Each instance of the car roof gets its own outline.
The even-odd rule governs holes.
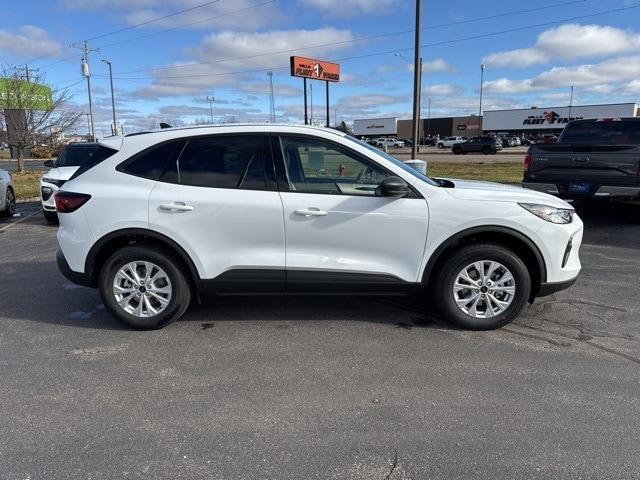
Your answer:
[[[321,131],[333,133],[339,136],[345,136],[345,132],[330,128],[299,124],[284,124],[262,123],[234,123],[232,124],[216,124],[198,125],[182,127],[174,127],[151,131],[138,132],[125,135],[125,137],[152,134],[160,134],[165,133],[169,135],[176,132],[200,130],[204,133],[217,133],[218,130],[233,128],[246,128],[246,132],[252,132],[261,127],[268,127],[270,131],[277,130],[287,131],[287,129],[294,128],[298,129],[301,128],[313,131]]]

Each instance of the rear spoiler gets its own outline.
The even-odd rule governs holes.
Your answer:
[[[106,137],[96,142],[107,147],[111,149],[119,151],[122,147],[124,136],[120,135],[114,136]]]

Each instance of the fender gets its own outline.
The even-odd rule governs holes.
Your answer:
[[[161,233],[151,230],[139,228],[127,228],[114,231],[107,234],[102,237],[92,246],[87,255],[85,262],[85,272],[90,275],[91,282],[95,284],[97,281],[94,269],[95,264],[98,254],[107,243],[117,238],[132,236],[142,236],[150,238],[164,244],[179,255],[187,267],[195,284],[200,288],[200,278],[194,263],[188,254],[178,243]]]
[[[535,258],[540,274],[540,282],[545,284],[547,276],[544,258],[536,244],[527,236],[518,231],[511,228],[498,225],[487,225],[470,228],[461,231],[450,237],[441,244],[436,249],[429,259],[422,275],[422,283],[427,286],[431,273],[437,262],[443,253],[449,248],[464,238],[478,234],[484,234],[488,233],[499,234],[512,237],[520,241],[527,246]]]

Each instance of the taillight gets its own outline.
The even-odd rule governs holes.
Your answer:
[[[533,158],[531,153],[527,153],[524,158],[524,170],[527,174],[528,173],[530,172]]]
[[[56,210],[60,213],[70,213],[75,211],[87,202],[91,197],[91,195],[81,193],[77,193],[65,191],[60,191],[55,194],[54,199],[55,197]]]

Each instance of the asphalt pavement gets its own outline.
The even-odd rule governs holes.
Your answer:
[[[45,224],[36,204],[19,204],[20,216],[0,223],[0,478],[7,479],[441,479],[497,478],[520,479],[636,479],[640,477],[640,205],[603,203],[580,210],[586,225],[582,274],[573,288],[538,301],[517,322],[494,332],[465,332],[448,327],[420,298],[399,299],[356,297],[222,297],[192,307],[182,320],[154,333],[126,330],[103,310],[97,291],[72,285],[58,273],[54,262],[56,228]]]

